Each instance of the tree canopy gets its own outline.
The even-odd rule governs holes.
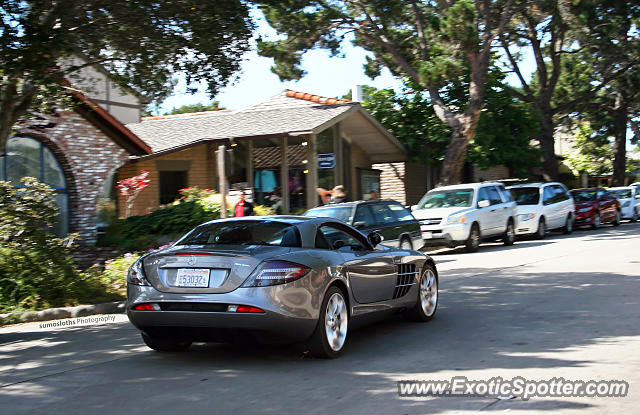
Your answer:
[[[442,184],[459,182],[468,144],[473,140],[482,108],[492,46],[511,18],[518,10],[533,4],[520,0],[444,0],[440,1],[418,0],[353,0],[345,1],[329,0],[262,0],[261,4],[267,20],[285,38],[273,41],[259,40],[258,45],[261,55],[274,58],[273,70],[282,80],[299,79],[305,74],[300,65],[303,54],[313,48],[325,48],[335,55],[340,53],[342,41],[353,35],[353,43],[371,52],[364,69],[370,77],[376,77],[384,66],[395,75],[410,79],[416,87],[428,92],[436,116],[450,128],[451,135],[442,165],[440,179]],[[455,103],[448,99],[447,90],[464,84],[467,93],[463,101]]]
[[[199,112],[224,110],[224,107],[220,107],[220,103],[217,101],[213,101],[209,104],[200,103],[194,104],[186,104],[176,108],[175,106],[172,110],[163,114],[164,115],[170,115],[190,113]]]
[[[202,81],[206,84],[209,93],[212,97],[232,76],[239,68],[242,56],[248,50],[252,27],[246,3],[241,0],[202,0],[197,2],[182,0],[160,2],[152,0],[58,0],[48,1],[26,0],[0,0],[0,150],[2,155],[15,122],[35,106],[57,101],[64,91],[63,82],[73,73],[88,65],[99,65],[106,69],[112,79],[121,85],[132,88],[150,99],[159,99],[166,96],[173,87],[173,74],[184,74],[189,90]],[[81,63],[70,63],[72,58],[80,58]]]

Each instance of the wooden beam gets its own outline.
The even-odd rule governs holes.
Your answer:
[[[307,196],[306,194],[307,209],[317,206],[318,196],[316,190],[318,186],[317,158],[316,145],[316,134],[310,134],[307,138],[307,165],[306,184]]]
[[[288,138],[285,136],[281,138],[280,144],[281,162],[280,168],[281,198],[282,211],[281,209],[281,214],[288,214],[290,205],[289,201],[290,197],[289,192],[289,167],[287,146]]]

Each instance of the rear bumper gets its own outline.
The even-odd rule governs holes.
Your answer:
[[[132,324],[140,330],[152,336],[165,336],[180,337],[203,341],[228,341],[246,337],[267,342],[287,342],[304,340],[311,336],[318,320],[319,310],[311,304],[319,304],[317,299],[312,301],[309,291],[292,283],[291,287],[278,286],[250,288],[239,288],[230,293],[220,294],[193,294],[163,293],[150,286],[141,286],[129,285],[128,291],[127,314]],[[229,305],[245,305],[261,308],[265,313],[239,313],[226,311]],[[154,303],[166,310],[180,309],[182,311],[138,311],[131,308],[140,303]],[[203,305],[198,309],[204,309],[209,311],[188,311],[193,304]]]

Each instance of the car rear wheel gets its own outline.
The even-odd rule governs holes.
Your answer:
[[[599,212],[596,212],[596,213],[593,219],[592,226],[591,224],[592,229],[597,229],[599,228],[601,224],[601,220]]]
[[[165,352],[178,352],[187,350],[190,346],[192,342],[188,340],[181,339],[177,339],[165,337],[160,337],[150,336],[144,333],[142,333],[143,340],[147,346],[156,351]]]
[[[617,210],[615,219],[613,223],[614,226],[619,226],[621,223],[621,214],[620,210]]]
[[[469,236],[465,244],[466,250],[468,252],[477,252],[480,242],[480,232],[477,223],[474,223],[471,228]]]
[[[334,358],[340,355],[346,341],[348,325],[348,308],[342,291],[338,287],[332,286],[328,290],[323,300],[317,325],[309,344],[310,352],[313,356],[323,358]]]
[[[412,321],[425,322],[431,320],[435,315],[437,309],[438,299],[438,281],[437,274],[434,267],[426,263],[423,272],[419,282],[418,297],[416,304],[410,309],[405,312],[405,317]]]
[[[400,248],[404,250],[412,250],[413,248],[411,241],[406,237],[403,237],[400,244]]]
[[[503,237],[503,244],[506,246],[510,246],[514,244],[515,242],[515,232],[513,222],[512,220],[508,220],[507,227]]]
[[[565,225],[563,228],[563,233],[566,234],[571,234],[573,230],[573,217],[570,213],[567,217],[565,224]]]
[[[632,216],[630,220],[632,221],[630,222],[636,222],[638,219],[640,215],[638,212],[638,208],[634,209]]]
[[[544,217],[542,217],[539,222],[538,227],[538,228],[535,235],[536,239],[544,239],[545,236],[547,231],[546,224]]]

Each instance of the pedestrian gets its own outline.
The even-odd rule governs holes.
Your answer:
[[[330,203],[340,203],[347,202],[348,200],[345,189],[343,185],[337,185],[332,189],[331,194]]]
[[[370,194],[369,200],[373,201],[378,200],[378,194],[376,190],[375,189],[371,189],[369,196]]]
[[[240,193],[240,201],[235,205],[234,212],[234,217],[239,217],[250,216],[254,215],[254,211],[252,202],[246,201],[246,196],[244,190]]]

